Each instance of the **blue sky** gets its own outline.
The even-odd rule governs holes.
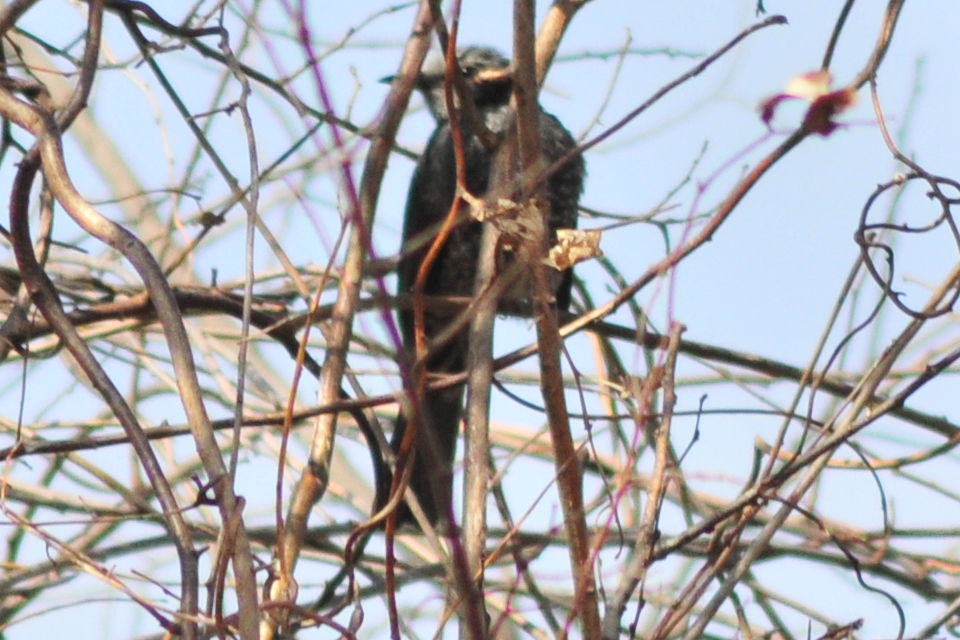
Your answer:
[[[867,91],[861,91],[857,105],[838,118],[843,126],[829,137],[808,139],[769,172],[710,241],[665,278],[642,290],[636,300],[662,330],[671,319],[686,324],[688,339],[757,354],[805,367],[859,251],[853,237],[865,202],[875,187],[902,171],[883,144]],[[790,23],[758,31],[707,71],[681,87],[587,155],[589,177],[582,203],[589,208],[631,217],[648,213],[674,191],[666,217],[691,221],[694,232],[739,178],[801,122],[803,105],[785,105],[776,116],[777,135],[770,136],[756,109],[761,100],[780,92],[791,78],[818,69],[841,3],[766,0],[767,11],[785,15]],[[545,86],[542,103],[577,135],[595,136],[756,20],[754,2],[593,0],[576,16]],[[877,82],[887,124],[905,152],[933,173],[950,175],[958,165],[956,70],[960,54],[960,3],[908,4]],[[410,6],[366,20],[386,7],[382,2],[314,3],[309,13],[317,49],[322,51],[358,27],[346,46],[323,58],[321,68],[337,112],[364,126],[374,124],[389,88],[376,80],[394,73],[415,10]],[[146,190],[167,187],[191,163],[193,140],[145,68],[101,71],[90,108]],[[324,265],[330,256],[344,203],[333,161],[272,185],[263,195],[265,217],[296,264]],[[886,601],[857,587],[850,573],[776,561],[758,566],[760,580],[841,620],[865,617],[864,637],[893,637],[897,619]],[[709,416],[700,423],[701,438],[685,462],[697,489],[730,498],[738,492],[757,437],[771,441],[780,425],[779,419]],[[957,249],[946,237],[904,238],[898,248],[898,287],[908,305],[921,306],[929,290],[957,261]],[[838,471],[825,474],[817,504],[820,514],[867,530],[880,528],[880,495],[867,475]],[[957,502],[890,474],[883,485],[901,527],[956,526]],[[878,33],[885,2],[864,0],[855,4],[832,64],[836,87],[847,83],[866,63]],[[303,130],[305,120],[279,98],[257,89],[251,107],[262,166],[277,158]],[[663,234],[655,224],[636,223],[606,234],[601,249],[630,281],[665,255]],[[412,161],[397,154],[391,160],[379,204],[373,243],[379,256],[395,255]],[[494,46],[509,54],[511,3],[501,0],[464,2],[459,42]],[[755,406],[757,390],[702,383],[719,372],[685,359],[677,411],[694,411],[704,390],[709,393],[707,410]],[[194,114],[208,110],[221,71],[190,51],[159,56]],[[233,209],[227,229],[213,234],[190,268],[203,279],[215,269],[222,283],[242,277],[244,263],[237,242],[242,211]],[[213,169],[206,168],[186,187],[196,198],[161,202],[162,216],[190,220],[228,191]],[[41,3],[24,18],[24,26],[57,42],[74,36],[83,16],[66,3]],[[280,77],[302,68],[302,52],[292,40],[276,37],[268,48],[255,43],[241,58],[250,65]],[[238,116],[214,116],[210,135],[234,175],[247,175],[247,145]],[[905,315],[887,309],[875,335],[856,339],[844,367],[856,372],[906,324]],[[68,139],[68,160],[80,191],[95,202],[111,198],[110,186],[85,159],[88,149],[76,139]],[[915,450],[928,442],[925,434],[903,433],[900,423],[882,423],[863,437],[865,445],[886,452]],[[933,384],[915,399],[916,408],[958,421],[955,379]],[[399,145],[420,150],[434,125],[416,96],[398,137]],[[956,328],[944,320],[931,329],[901,368],[921,368],[928,353],[956,343]],[[896,212],[898,221],[920,226],[938,213],[918,186],[908,188]],[[539,428],[543,418],[496,394],[492,420],[499,425]],[[34,369],[80,404],[91,402],[68,367],[55,360]],[[533,340],[532,323],[510,319],[499,324],[496,350],[500,354]],[[127,60],[135,51],[115,17],[107,20],[105,61]],[[577,268],[598,303],[611,298],[612,283],[595,262]],[[387,356],[364,361],[370,392],[396,391],[399,383],[375,370],[393,367]],[[589,337],[580,334],[568,342],[570,358],[586,376],[596,372]],[[264,10],[254,38],[289,32],[288,18],[276,5]],[[71,415],[74,405],[48,406],[49,395],[27,395],[27,416]],[[936,608],[905,595],[908,633],[923,627]],[[128,637],[105,608],[92,610],[98,637]],[[853,311],[848,303],[840,327],[863,319],[877,289],[868,285]],[[5,404],[18,407],[19,370],[8,365],[2,378]],[[926,478],[956,473],[954,456],[915,471]],[[321,129],[298,158],[314,158],[330,145],[329,130]],[[621,358],[639,376],[645,369],[642,349],[621,345]],[[317,107],[316,89],[305,72],[292,85],[304,102]],[[358,331],[386,341],[378,314],[361,316]],[[262,374],[281,389],[291,364],[272,353],[277,370]],[[676,420],[675,443],[682,449],[693,430],[692,416]],[[156,420],[178,421],[177,406],[161,402],[149,408]],[[156,8],[175,23],[192,4],[171,1]],[[786,385],[762,390],[772,403],[786,404],[794,390]],[[68,223],[58,223],[58,234],[100,251]],[[42,619],[13,627],[11,639],[42,631]],[[257,244],[258,268],[279,268],[263,242]],[[119,204],[104,202],[103,211],[119,220],[128,215]],[[350,140],[358,176],[366,145]],[[543,504],[536,517],[556,520],[553,504]],[[798,637],[806,632],[804,617],[788,620]],[[834,329],[826,340],[829,353],[845,332]],[[197,232],[187,223],[172,233],[186,239]],[[253,497],[258,481],[248,475],[242,488]],[[0,184],[8,184],[13,165],[0,166]],[[537,370],[530,360],[512,370],[520,375]],[[306,380],[300,397],[308,404],[315,391]],[[937,540],[935,553],[952,553],[948,540]],[[619,65],[615,52],[628,45],[632,53]],[[671,246],[676,246],[683,225],[671,226]],[[877,205],[876,220],[892,205],[888,198]],[[582,228],[606,224],[584,216]],[[632,326],[625,310],[613,319]],[[257,505],[269,514],[268,494]],[[681,524],[667,519],[668,533]]]

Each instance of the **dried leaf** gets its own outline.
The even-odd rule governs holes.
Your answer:
[[[798,99],[811,103],[804,118],[804,125],[808,130],[825,136],[831,133],[839,126],[835,121],[835,117],[851,107],[856,102],[856,92],[849,88],[832,91],[832,76],[827,71],[815,71],[795,77],[789,81],[784,92],[771,97],[760,103],[761,120],[769,127],[779,105],[786,100]]]
[[[588,230],[568,229],[558,229],[557,234],[558,243],[550,251],[548,256],[543,262],[561,271],[567,269],[580,262],[603,255],[599,246],[602,233],[599,229]]]
[[[507,250],[519,251],[525,247],[531,247],[544,232],[544,218],[539,200],[532,198],[521,203],[517,203],[508,199],[499,199],[494,208],[485,202],[479,206],[473,205],[471,215],[479,221],[488,221],[496,227],[500,233],[500,246]]]

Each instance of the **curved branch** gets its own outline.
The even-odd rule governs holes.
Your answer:
[[[213,486],[224,522],[232,519],[236,506],[236,498],[229,483],[225,482],[226,470],[203,404],[190,346],[177,304],[164,274],[145,245],[127,230],[100,215],[76,190],[65,167],[59,130],[49,113],[16,99],[9,91],[0,87],[0,112],[36,137],[40,157],[52,192],[63,207],[84,230],[121,253],[134,265],[149,291],[169,345],[181,399],[190,424],[204,468]],[[237,538],[237,544],[233,551],[241,610],[257,611],[257,595],[249,543],[241,525]],[[254,625],[241,631],[244,638],[255,638],[256,629]]]

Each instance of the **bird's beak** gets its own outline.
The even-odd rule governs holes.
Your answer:
[[[482,84],[489,83],[493,84],[507,82],[512,82],[512,71],[509,67],[502,69],[482,70],[473,77],[473,81],[477,84]]]
[[[393,75],[389,75],[379,79],[378,82],[384,84],[391,84],[395,80],[397,76]]]

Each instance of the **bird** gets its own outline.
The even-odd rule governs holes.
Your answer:
[[[397,283],[398,295],[410,295],[433,237],[448,214],[456,194],[456,171],[453,137],[444,91],[444,64],[442,58],[426,61],[414,83],[437,125],[419,159],[409,189],[402,234],[402,244]],[[446,523],[451,512],[454,462],[463,409],[463,384],[426,392],[419,405],[420,424],[416,434],[410,485],[428,520],[434,525]],[[458,49],[457,60],[479,117],[490,132],[501,138],[513,123],[511,100],[513,85],[509,60],[493,48],[475,46]],[[472,296],[479,261],[483,223],[464,217],[448,236],[426,278],[423,294],[427,296]],[[576,227],[579,204],[585,176],[585,162],[579,154],[557,169],[545,183],[545,195],[551,209],[547,229],[551,245],[556,243],[556,229]],[[483,198],[488,188],[496,149],[486,148],[464,117],[458,118],[465,161],[465,187],[474,197]],[[466,325],[441,345],[431,349],[424,363],[428,374],[455,374],[465,371],[468,354],[468,329]],[[542,157],[549,166],[577,147],[575,140],[557,118],[541,110],[538,119]],[[423,329],[429,345],[462,311],[426,307]],[[415,348],[414,314],[407,306],[398,313],[404,350],[411,359]],[[557,309],[566,311],[570,303],[572,273],[569,269],[553,282]],[[390,440],[394,452],[398,452],[410,419],[401,409]],[[398,524],[414,522],[408,506],[402,502],[398,509]]]

